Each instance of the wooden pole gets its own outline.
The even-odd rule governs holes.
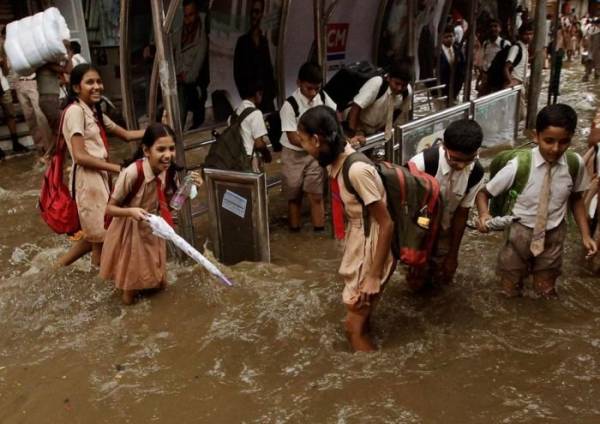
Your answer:
[[[538,102],[541,91],[542,83],[542,71],[545,59],[544,54],[544,47],[546,36],[546,8],[547,0],[538,0],[535,13],[534,34],[533,42],[534,46],[534,55],[529,84],[527,92],[528,97],[527,102],[527,115],[526,128],[530,130],[534,129],[535,125],[538,107]]]
[[[474,49],[477,26],[477,17],[478,1],[474,0],[470,0],[469,23],[469,35],[467,49],[467,57],[466,70],[467,72],[464,85],[464,102],[470,101],[472,88],[473,66]]]
[[[175,64],[172,45],[170,38],[164,31],[164,21],[165,21],[163,0],[151,0],[151,5],[156,53],[158,63],[160,83],[163,101],[167,114],[167,122],[175,132],[176,137],[176,162],[183,169],[179,173],[180,180],[183,181],[183,177],[187,173],[183,135],[175,74]],[[192,222],[191,206],[187,201],[184,206],[178,213],[178,229],[181,236],[191,243],[195,244],[194,232]]]

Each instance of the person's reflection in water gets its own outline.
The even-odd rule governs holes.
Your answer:
[[[236,44],[234,56],[234,79],[239,93],[247,92],[247,87],[251,81],[259,80],[263,82],[264,86],[263,100],[260,109],[264,112],[269,112],[274,110],[274,100],[276,96],[276,87],[269,49],[268,41],[260,28],[265,6],[263,0],[254,0],[251,4],[251,11],[250,28],[249,32],[239,37]]]
[[[208,51],[208,22],[207,13],[200,11],[198,0],[183,0],[183,26],[181,32],[181,42],[176,46],[177,68],[177,80],[181,99],[182,125],[184,125],[188,112],[192,111],[193,117],[191,129],[198,128],[205,120],[205,105],[209,80]]]

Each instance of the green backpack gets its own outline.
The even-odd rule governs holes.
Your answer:
[[[532,149],[513,149],[502,152],[495,156],[489,168],[490,172],[490,180],[513,159],[517,158],[517,171],[511,188],[490,200],[490,212],[492,216],[504,216],[511,215],[514,206],[518,197],[524,189],[529,179],[531,170],[532,156]],[[570,175],[575,183],[579,170],[580,164],[576,153],[566,150],[566,157]]]

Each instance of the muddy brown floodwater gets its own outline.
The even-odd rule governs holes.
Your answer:
[[[0,423],[453,423],[599,423],[600,414],[600,280],[586,269],[575,228],[571,228],[558,301],[539,300],[529,290],[523,299],[505,300],[497,294],[493,269],[502,234],[481,235],[469,230],[464,240],[455,284],[421,295],[410,294],[404,286],[401,271],[394,275],[375,315],[374,330],[380,350],[373,354],[351,354],[342,331],[341,285],[336,275],[342,248],[325,235],[315,235],[307,228],[300,234],[288,234],[283,223],[283,206],[276,190],[271,192],[272,264],[244,263],[224,269],[239,284],[231,290],[221,286],[197,267],[169,263],[169,289],[130,307],[122,307],[111,285],[100,280],[86,258],[68,269],[51,271],[51,263],[69,244],[65,238],[52,234],[41,221],[35,208],[41,175],[29,155],[0,163]],[[581,84],[579,67],[566,67],[561,100],[575,106],[580,114],[580,128],[588,126],[597,102],[598,83]],[[584,138],[580,130],[574,142],[576,150],[584,150]],[[206,222],[199,222],[199,231],[206,232]]]

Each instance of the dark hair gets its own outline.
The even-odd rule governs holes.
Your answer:
[[[499,19],[495,18],[492,18],[489,22],[489,26],[496,25],[502,26],[502,25]]]
[[[556,127],[563,128],[572,134],[574,133],[576,128],[578,119],[577,114],[571,106],[561,103],[550,105],[545,107],[538,113],[536,121],[536,131],[539,133],[551,126]]]
[[[249,79],[247,83],[241,86],[239,91],[241,99],[248,99],[253,97],[260,91],[264,91],[264,84],[262,80],[256,79]]]
[[[320,165],[325,166],[330,164],[344,151],[346,143],[346,139],[342,128],[337,118],[336,112],[328,106],[323,105],[319,105],[308,110],[302,115],[298,124],[298,129],[312,135],[319,135],[329,148],[329,152],[323,155],[319,160]]]
[[[72,53],[79,54],[81,53],[81,45],[76,41],[71,41],[70,44],[70,50],[74,52]]]
[[[144,147],[150,149],[159,138],[170,136],[175,140],[176,138],[174,131],[170,126],[160,123],[151,123],[146,129],[137,150],[131,158],[123,162],[124,168],[137,160],[144,158]],[[182,169],[173,162],[168,169],[166,174],[165,189],[165,193],[174,193],[176,189],[175,174]]]
[[[79,95],[75,91],[73,87],[80,85],[82,81],[85,74],[90,71],[95,71],[100,75],[100,71],[93,65],[88,63],[83,63],[74,67],[71,72],[69,81],[67,101],[65,107],[75,102],[79,102]],[[95,113],[98,124],[104,128],[103,113],[99,102],[92,108]]]
[[[198,4],[196,0],[183,0],[182,5],[184,7],[191,5],[194,5],[198,10]]]
[[[520,27],[519,26],[518,33],[519,35],[523,35],[524,33],[533,31],[533,26],[532,22],[528,21],[524,21]]]
[[[444,30],[443,34],[447,34],[449,33],[454,35],[454,29],[453,27],[449,25],[450,26],[446,26]]]
[[[412,73],[411,70],[411,66],[409,62],[405,60],[399,60],[393,62],[390,67],[388,73],[389,77],[401,80],[401,81],[410,82]]]
[[[471,119],[463,119],[461,120],[452,122],[446,129],[444,133],[444,139],[443,143],[446,148],[466,154],[474,154],[481,146],[483,138],[483,132],[481,126],[475,121]]]
[[[300,81],[307,82],[313,84],[321,84],[323,81],[322,69],[319,65],[313,62],[305,62],[300,68],[298,74],[298,80]]]

